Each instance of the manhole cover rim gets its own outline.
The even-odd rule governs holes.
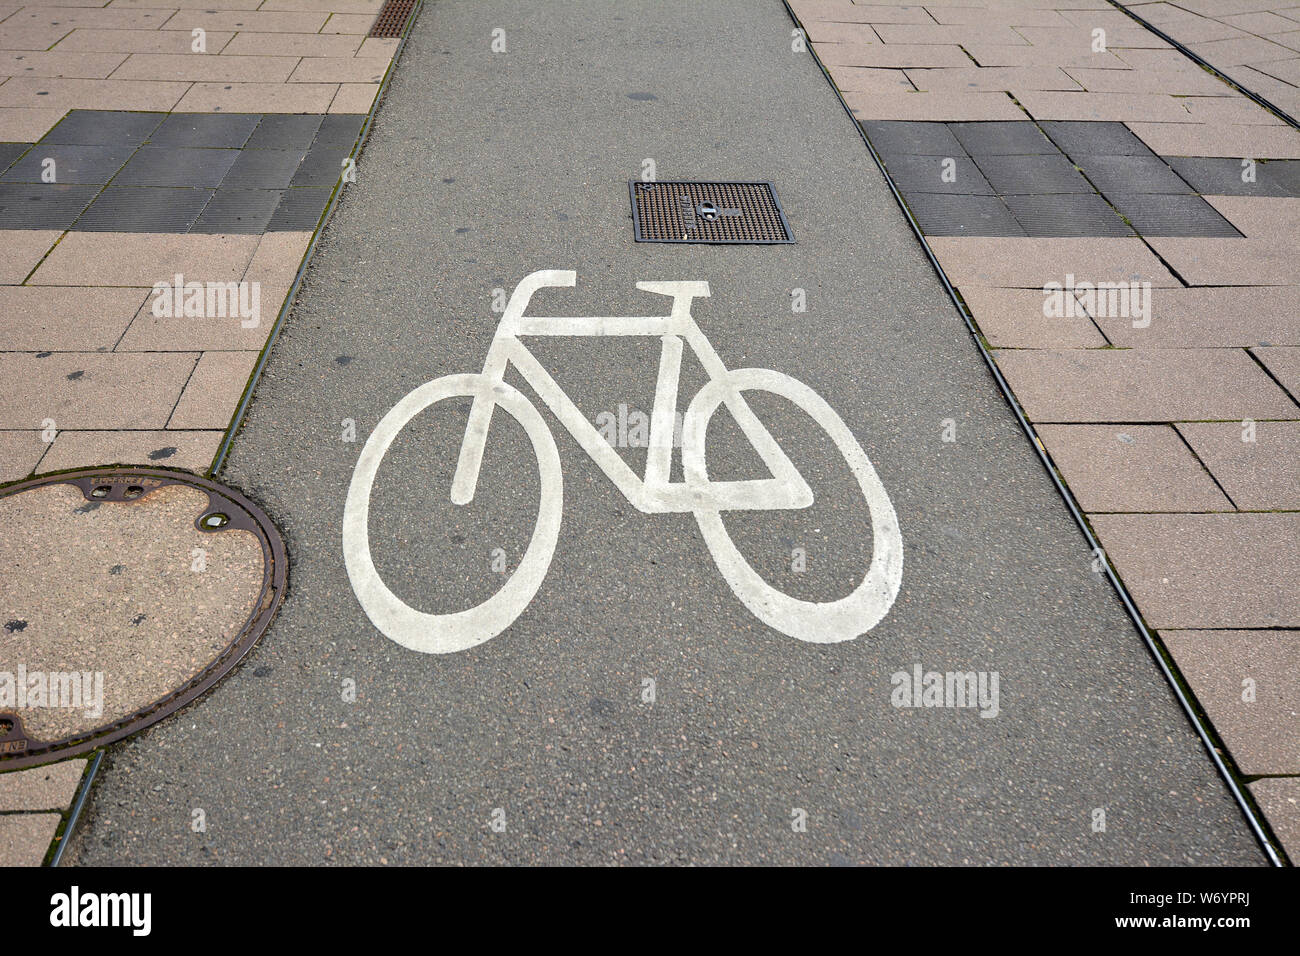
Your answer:
[[[634,229],[635,242],[684,244],[761,245],[794,244],[796,240],[773,180],[629,180],[628,184]],[[760,187],[766,190],[766,198],[771,204],[785,238],[673,238],[649,235],[643,225],[641,213],[637,200],[637,190],[670,186],[715,187]]]
[[[158,482],[143,493],[126,500],[132,502],[147,499],[151,493],[169,485],[180,484],[206,492],[210,503],[195,517],[194,528],[211,534],[235,529],[248,530],[257,537],[263,556],[263,581],[251,612],[232,640],[209,663],[182,686],[131,713],[88,731],[48,742],[24,737],[21,713],[3,711],[0,717],[17,720],[14,731],[0,738],[0,744],[24,742],[24,749],[11,754],[0,748],[0,773],[25,769],[80,756],[133,735],[166,718],[198,699],[233,670],[255,645],[274,618],[283,601],[287,576],[287,552],[279,531],[264,510],[235,489],[189,472],[159,468],[122,466],[107,468],[85,468],[44,475],[0,487],[0,500],[35,488],[69,483],[83,492],[89,501],[98,500],[89,494],[91,488],[101,484],[123,484],[132,477]],[[229,518],[218,528],[202,529],[198,519],[215,511],[226,513]]]

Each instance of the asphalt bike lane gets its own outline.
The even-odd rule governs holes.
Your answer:
[[[292,559],[284,610],[246,663],[197,706],[111,753],[68,857],[83,863],[758,862],[803,863],[1263,863],[1248,829],[1002,398],[854,128],[778,2],[448,2],[423,7],[362,156],[319,247],[220,477],[260,501],[284,531]],[[635,243],[628,182],[646,180],[772,181],[797,241],[776,246]]]

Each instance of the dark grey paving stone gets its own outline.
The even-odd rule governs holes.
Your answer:
[[[1059,153],[1055,145],[1043,135],[1034,122],[1026,121],[1000,121],[948,123],[949,128],[968,153],[973,156],[1045,155]]]
[[[140,146],[167,117],[166,113],[90,110],[72,110],[42,138],[41,142],[77,145]]]
[[[299,149],[306,151],[314,140],[324,118],[323,114],[266,114],[263,118],[244,147],[248,149]]]
[[[975,162],[996,192],[1002,195],[1025,194],[1088,193],[1095,191],[1067,158],[1058,152],[1050,155],[1005,156],[1001,155],[975,156]]]
[[[223,187],[262,189],[282,189],[288,187],[304,155],[304,150],[243,149],[221,183]]]
[[[1005,202],[1028,236],[1035,237],[1106,237],[1133,236],[1133,231],[1100,195],[1091,194],[1014,195],[1005,197]]]
[[[944,123],[932,122],[898,121],[874,121],[860,124],[875,150],[887,161],[890,157],[905,155],[954,156],[962,155],[966,152]]]
[[[904,193],[917,192],[964,195],[993,195],[993,190],[972,160],[964,154],[954,157],[920,156],[896,156],[886,161],[886,166],[891,176]],[[952,182],[944,182],[945,162],[948,158],[953,161],[952,167],[954,175]]]
[[[216,191],[202,213],[189,231],[195,233],[261,234],[265,231],[282,199],[283,189],[250,189],[228,188],[223,186]]]
[[[151,135],[150,142],[157,146],[207,148],[241,148],[246,143],[261,120],[261,114],[173,113]]]
[[[0,185],[0,229],[68,229],[100,190],[99,186],[45,184],[4,183]]]
[[[338,146],[323,145],[318,143],[304,157],[293,177],[291,183],[292,187],[309,186],[334,186],[343,172],[342,161],[349,154],[345,148]]]
[[[1115,206],[1133,225],[1138,232],[1145,236],[1188,237],[1238,237],[1242,235],[1208,203],[1197,195],[1115,194],[1107,196]]]
[[[350,153],[363,125],[365,118],[363,114],[331,114],[323,117],[314,142],[317,145],[343,146],[345,155]]]
[[[126,187],[110,186],[99,195],[73,227],[79,231],[185,233],[198,217],[213,193],[211,189],[144,187]]]
[[[1084,174],[1102,194],[1117,193],[1142,193],[1189,194],[1193,191],[1184,180],[1160,158],[1152,154],[1144,155],[1075,155],[1070,158],[1083,170]]]
[[[1024,236],[1025,232],[1000,199],[994,196],[952,195],[917,193],[907,197],[907,202],[923,233],[932,236]]]
[[[1168,164],[1199,193],[1209,195],[1247,195],[1281,197],[1300,197],[1300,160],[1281,160],[1259,161],[1255,162],[1255,182],[1242,182],[1242,159],[1227,157],[1163,157]]]
[[[9,143],[0,143],[0,170],[5,170],[29,149],[30,149],[32,144],[26,143]]]
[[[10,182],[40,183],[44,174],[46,160],[53,160],[54,183],[102,185],[110,181],[132,154],[135,148],[128,146],[86,146],[42,143],[10,168],[0,179]]]
[[[134,154],[114,181],[114,185],[189,187],[215,187],[220,184],[239,155],[239,151],[232,149],[175,148],[150,145],[143,147]]]
[[[313,231],[332,193],[332,188],[322,187],[307,187],[305,188],[293,188],[285,191],[279,204],[267,227],[267,231]]]
[[[1061,150],[1072,157],[1076,155],[1152,155],[1150,149],[1122,123],[1097,121],[1043,121],[1040,126]]]

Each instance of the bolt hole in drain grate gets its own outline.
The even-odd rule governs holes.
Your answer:
[[[371,28],[368,36],[374,38],[401,38],[415,5],[415,0],[387,0]]]
[[[765,244],[794,243],[794,238],[772,182],[673,181],[651,182],[630,181],[629,185],[636,242],[739,244]]]

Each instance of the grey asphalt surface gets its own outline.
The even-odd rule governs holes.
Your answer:
[[[359,164],[319,249],[220,479],[253,495],[282,527],[292,560],[284,609],[249,660],[198,705],[111,752],[66,859],[84,864],[565,863],[792,863],[1257,864],[1264,858],[1109,586],[1091,570],[1087,546],[1020,430],[853,127],[811,57],[790,52],[791,23],[780,2],[436,2],[425,5]],[[564,516],[554,562],[535,600],[505,633],[466,652],[437,657],[406,651],[372,627],[351,591],[341,552],[344,495],[365,436],[409,389],[445,374],[480,371],[496,322],[491,293],[540,268],[577,270],[578,287],[538,293],[531,314],[662,314],[661,299],[635,290],[638,279],[708,280],[713,292],[693,313],[728,367],[774,368],[809,384],[850,424],[895,504],[906,548],[902,590],[890,614],[865,637],[835,645],[807,645],[760,624],[725,585],[690,514],[644,515],[632,508],[516,375],[554,432],[564,468]],[[427,612],[470,607],[496,590],[492,548],[517,561],[537,514],[538,473],[520,427],[496,414],[477,498],[464,509],[447,500],[468,403],[447,402],[420,414],[386,457],[373,495],[371,539],[379,571],[403,599]],[[847,593],[870,557],[869,520],[832,445],[783,399],[757,395],[753,406],[812,485],[818,500],[803,512],[732,514],[726,525],[757,570],[793,595],[824,600]],[[634,244],[626,187],[651,157],[660,179],[774,180],[798,241],[785,247]],[[649,413],[659,351],[655,340],[546,340],[534,352],[591,418],[622,403]],[[997,671],[1001,713],[891,706],[891,673],[923,669]],[[763,477],[734,430],[715,418],[708,441],[711,474]],[[808,312],[791,312],[793,288],[806,289]],[[704,377],[683,371],[683,404]],[[795,547],[807,551],[807,572],[789,570]],[[489,50],[495,28],[505,30],[507,52]],[[206,833],[191,830],[193,809],[206,811]],[[955,419],[957,441],[942,442],[944,419]],[[795,808],[807,811],[807,832],[792,829]],[[356,681],[357,702],[343,701],[343,681]],[[655,681],[656,702],[642,702],[644,679]],[[358,441],[339,438],[350,417]]]

